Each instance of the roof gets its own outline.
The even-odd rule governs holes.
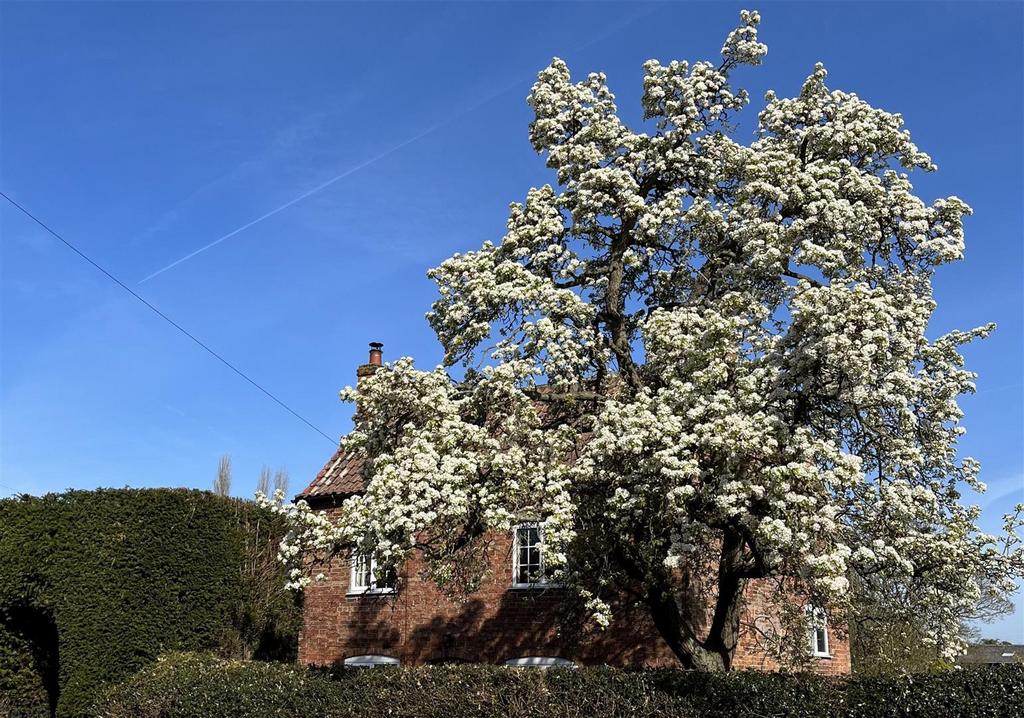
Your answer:
[[[972,664],[983,664],[988,665],[1006,663],[1017,663],[1024,662],[1024,645],[990,645],[986,644],[969,646],[965,654],[957,657],[956,662],[963,665]]]
[[[295,499],[317,502],[346,497],[364,491],[366,483],[364,469],[368,460],[361,456],[351,456],[340,446],[319,472],[316,477]],[[567,460],[572,463],[578,458],[580,449],[578,445],[570,454]],[[588,432],[581,436],[581,442],[586,443],[590,438],[592,433]]]
[[[347,454],[343,448],[339,447],[313,480],[296,498],[310,502],[324,503],[365,491],[366,480],[363,472],[368,460],[364,457]],[[536,406],[543,416],[555,416],[558,411],[554,404],[547,402],[537,402]],[[535,387],[540,393],[547,393],[556,388],[546,385]],[[578,456],[580,447],[578,445],[567,460],[574,461]],[[579,438],[584,443],[590,440],[591,435],[588,431]]]
[[[365,487],[363,472],[366,461],[364,457],[348,455],[343,448],[339,447],[334,454],[326,463],[315,478],[297,498],[308,500],[324,499],[349,495],[363,491]]]

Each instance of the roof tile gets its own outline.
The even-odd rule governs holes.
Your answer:
[[[365,491],[365,480],[364,471],[367,461],[365,457],[348,455],[340,446],[305,490],[295,498],[307,500],[322,500],[338,498]],[[537,401],[536,405],[542,418],[549,419],[556,415],[557,409],[554,403]],[[581,446],[589,441],[592,435],[586,432],[581,438],[581,443],[573,450],[568,458],[571,463],[578,458]],[[543,385],[536,387],[541,394],[553,391],[555,387]]]
[[[365,482],[363,472],[366,462],[364,457],[350,455],[343,448],[339,447],[310,484],[297,498],[304,499],[349,495],[363,491],[365,487]]]

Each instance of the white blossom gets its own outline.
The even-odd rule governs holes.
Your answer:
[[[423,372],[403,358],[341,393],[358,408],[358,424],[343,447],[368,459],[366,493],[347,499],[334,522],[303,504],[273,504],[293,527],[279,550],[294,588],[307,584],[312,559],[361,549],[383,565],[398,565],[418,549],[436,566],[466,565],[466,552],[523,519],[541,521],[554,578],[572,590],[599,626],[607,626],[623,590],[645,597],[653,614],[668,610],[656,597],[707,601],[716,576],[732,577],[740,589],[753,578],[781,579],[793,594],[841,616],[850,611],[851,578],[864,592],[899,583],[902,609],[927,619],[931,640],[949,652],[959,648],[959,621],[986,592],[1007,591],[1024,570],[1016,513],[1000,538],[978,532],[978,509],[961,503],[961,491],[983,489],[976,460],[959,457],[960,395],[974,391],[974,374],[964,369],[959,346],[990,333],[991,326],[929,338],[934,271],[964,256],[963,219],[971,209],[955,196],[927,203],[914,194],[910,174],[937,168],[911,140],[902,118],[825,84],[826,70],[817,64],[794,99],[768,94],[750,145],[731,139],[732,119],[750,100],[731,80],[739,65],[758,66],[768,50],[758,39],[759,14],[745,11],[722,47],[722,62],[645,63],[642,106],[649,133],[632,131],[621,119],[603,73],[575,82],[562,59],[540,72],[531,92],[530,141],[556,175],[557,184],[535,188],[511,207],[505,237],[449,259],[430,272],[440,292],[427,316],[445,350],[445,366]],[[713,637],[685,612],[667,637],[686,666],[728,667],[725,632],[739,630],[733,617]],[[724,611],[740,595],[717,595]]]

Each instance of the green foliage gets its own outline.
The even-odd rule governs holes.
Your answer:
[[[64,493],[0,501],[0,647],[0,687],[6,681],[26,695],[32,685],[52,679],[49,692],[59,716],[81,716],[105,685],[124,679],[167,650],[205,650],[224,656],[293,659],[301,616],[291,597],[281,591],[282,579],[274,558],[282,527],[254,504],[197,491],[159,489],[121,490]]]
[[[1006,718],[1024,715],[1024,664],[1007,664],[999,666],[982,666],[947,670],[895,678],[877,677],[862,677],[850,681],[846,697],[853,715],[860,717],[896,718],[906,716],[940,716],[952,718]]]
[[[211,656],[188,654],[170,654],[111,690],[93,709],[92,715],[126,718],[170,718],[174,716],[215,716],[219,718],[264,716],[323,717],[342,700],[342,686],[308,670],[293,665],[224,660]]]
[[[951,665],[942,655],[937,646],[926,641],[927,628],[922,620],[915,622],[900,616],[888,615],[881,611],[870,617],[870,611],[865,611],[860,618],[850,625],[850,646],[853,669],[857,674],[879,676],[931,672]]]
[[[25,637],[13,632],[0,629],[0,717],[17,716],[21,718],[41,718],[50,715],[49,698],[41,674],[36,668],[36,663],[30,643]]]
[[[254,716],[288,716],[292,718],[324,718],[334,716],[357,718],[481,718],[499,715],[511,718],[596,718],[766,718],[771,716],[853,718],[992,718],[1024,714],[1024,666],[952,671],[910,677],[837,679],[805,674],[767,674],[751,672],[712,674],[668,670],[636,672],[599,668],[540,671],[477,665],[446,666],[323,673],[286,665],[249,663],[191,654],[171,654],[112,690],[93,708],[93,718],[240,718]]]

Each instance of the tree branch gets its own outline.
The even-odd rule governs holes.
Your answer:
[[[791,278],[806,281],[816,288],[821,288],[824,286],[821,282],[803,274],[795,271],[788,266],[782,271],[782,275]]]

